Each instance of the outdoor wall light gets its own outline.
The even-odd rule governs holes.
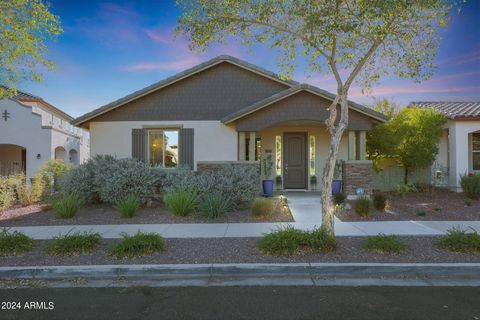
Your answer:
[[[37,154],[36,158],[39,159],[41,159],[41,154]]]

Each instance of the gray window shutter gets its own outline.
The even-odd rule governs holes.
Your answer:
[[[146,130],[144,129],[132,129],[132,158],[143,162],[146,162]]]
[[[179,131],[179,158],[180,164],[184,166],[189,166],[192,170],[194,167],[194,128],[184,128]]]

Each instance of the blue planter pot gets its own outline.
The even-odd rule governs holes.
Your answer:
[[[342,186],[342,181],[340,180],[333,180],[332,185],[332,194],[335,195],[339,194],[341,192]]]
[[[270,197],[273,196],[273,191],[274,181],[272,180],[263,180],[262,183],[263,190],[263,194]]]

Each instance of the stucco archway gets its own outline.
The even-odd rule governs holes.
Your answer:
[[[22,172],[26,172],[26,148],[18,145],[10,144],[0,144],[0,175],[4,175],[17,174]]]
[[[69,152],[69,162],[74,164],[78,164],[79,163],[78,154],[77,150],[73,149],[72,148]]]
[[[58,160],[65,161],[66,159],[66,149],[60,146],[55,148],[55,152],[54,154],[55,158],[53,159]]]

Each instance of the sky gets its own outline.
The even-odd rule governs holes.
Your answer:
[[[18,88],[39,96],[71,115],[76,117],[221,54],[228,54],[275,72],[280,72],[275,62],[276,51],[264,45],[257,45],[251,48],[245,48],[239,42],[231,41],[224,45],[214,45],[205,52],[197,53],[189,50],[187,38],[174,38],[174,30],[180,11],[175,5],[174,0],[142,0],[132,1],[50,0],[52,12],[60,17],[64,31],[55,43],[50,43],[48,56],[57,63],[57,71],[45,74],[45,81],[41,83],[23,83]],[[350,100],[369,105],[376,99],[386,97],[404,106],[413,101],[427,100],[464,101],[480,101],[480,0],[469,0],[459,13],[455,11],[450,22],[441,31],[442,40],[436,59],[437,69],[430,80],[419,83],[390,76],[385,78],[366,95],[362,94],[360,88],[353,87],[350,93]],[[329,74],[315,74],[305,77],[305,63],[300,59],[293,79],[300,82],[306,82],[335,93],[336,85]]]

